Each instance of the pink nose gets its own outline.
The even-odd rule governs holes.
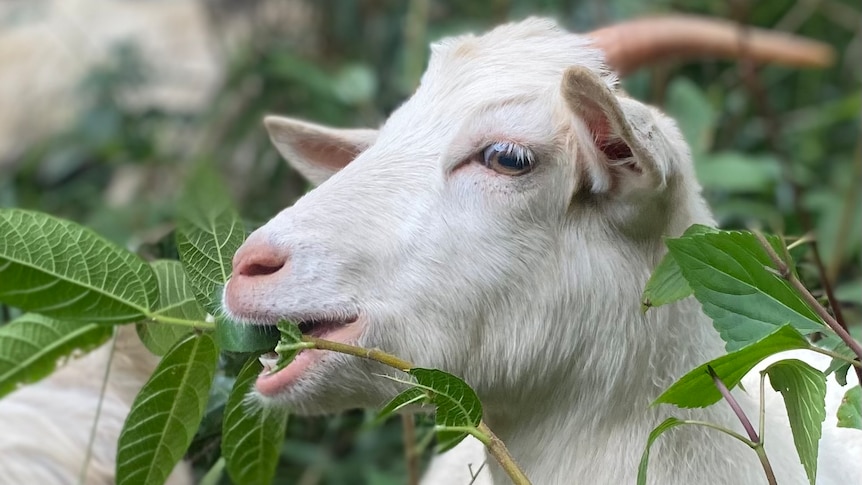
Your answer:
[[[233,259],[233,278],[247,278],[267,276],[275,273],[282,269],[286,264],[288,260],[288,252],[277,248],[266,242],[249,239],[236,253]]]

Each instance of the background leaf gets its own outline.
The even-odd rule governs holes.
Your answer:
[[[465,438],[467,434],[461,431],[446,430],[445,427],[477,427],[482,420],[482,406],[475,392],[461,379],[451,374],[435,369],[413,368],[408,372],[416,378],[418,387],[428,391],[430,399],[436,407],[435,421],[438,427],[444,427],[437,431],[437,447],[440,452],[449,450]]]
[[[190,336],[179,343],[164,356],[152,376],[136,397],[119,438],[117,457],[117,485],[137,485],[162,484],[183,455],[191,442],[200,423],[215,371],[218,355],[214,340],[208,334]]]
[[[180,262],[172,260],[161,260],[150,263],[158,281],[160,298],[158,306],[151,312],[155,316],[163,316],[193,321],[203,321],[206,317],[206,313],[197,301]],[[137,325],[138,335],[147,348],[156,355],[162,356],[183,337],[191,331],[191,327],[154,322],[148,322]]]
[[[244,366],[238,375],[226,405],[223,424],[222,445],[222,454],[226,461],[226,468],[231,479],[236,483],[247,485],[267,485],[273,482],[282,441],[285,435],[288,413],[284,407],[271,405],[267,406],[258,401],[251,401],[246,398],[262,368],[257,358],[252,358]]]
[[[746,374],[758,363],[769,356],[782,351],[810,348],[809,342],[790,326],[783,326],[762,339],[743,348],[720,357],[698,367],[682,377],[656,399],[656,403],[673,404],[683,408],[704,407],[718,402],[722,397],[707,369],[709,366],[729,389],[735,387]]]
[[[53,372],[63,358],[72,358],[73,354],[85,353],[105,343],[113,334],[113,327],[104,325],[60,321],[36,314],[25,314],[6,325],[0,327],[0,398],[16,389],[19,385],[38,381]]]
[[[822,431],[822,424],[825,418],[826,375],[802,361],[795,359],[786,359],[772,364],[763,371],[769,376],[771,386],[783,395],[797,452],[811,484],[815,484],[819,443]]]
[[[846,392],[841,404],[837,410],[838,426],[846,428],[853,428],[862,430],[862,387],[857,385]]]
[[[221,291],[231,275],[233,255],[245,239],[245,232],[240,218],[230,202],[227,190],[215,174],[207,169],[199,169],[192,178],[180,203],[181,210],[176,233],[177,249],[198,300],[207,312],[213,315],[221,315]]]
[[[234,322],[226,318],[216,317],[215,339],[220,349],[233,352],[250,353],[256,353],[273,350],[279,339],[279,332],[275,325],[260,325]]]
[[[816,315],[784,280],[765,269],[772,262],[753,234],[746,232],[723,231],[719,233],[686,236],[665,241],[670,251],[707,315],[711,317],[728,351],[733,351],[762,338],[784,324],[789,324],[804,334],[827,330]]]
[[[45,214],[17,209],[0,209],[0,287],[0,301],[28,311],[63,320],[84,321],[88,323],[126,323],[140,320],[158,301],[158,286],[152,270],[138,256],[115,245],[83,226]]]

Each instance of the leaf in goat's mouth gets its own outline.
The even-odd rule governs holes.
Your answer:
[[[219,316],[216,320],[215,338],[220,349],[232,352],[251,353],[262,352],[273,349],[280,337],[280,332],[272,326],[240,324]]]
[[[268,373],[273,374],[285,368],[296,356],[302,349],[308,347],[306,343],[302,341],[302,332],[299,325],[286,320],[282,320],[277,323],[277,328],[280,334],[280,338],[274,352],[278,355],[276,364]]]

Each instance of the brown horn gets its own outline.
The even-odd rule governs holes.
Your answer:
[[[642,18],[623,22],[596,30],[586,35],[592,39],[595,45],[604,51],[608,64],[622,75],[661,59],[674,58],[718,57],[723,58],[747,58],[759,63],[771,62],[798,67],[826,67],[832,64],[835,55],[832,48],[824,43],[781,32],[741,26],[732,22],[716,19],[685,15],[674,15]]]

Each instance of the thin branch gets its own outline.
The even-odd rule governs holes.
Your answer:
[[[707,370],[713,380],[716,387],[730,406],[739,419],[750,438],[754,449],[760,461],[769,484],[772,485],[777,485],[777,481],[773,470],[763,447],[762,436],[758,435],[744,411],[724,383],[716,373],[711,366],[707,366]],[[763,413],[764,397],[762,393],[760,397],[761,403],[761,413]],[[762,434],[763,418],[762,415],[760,425]]]
[[[107,388],[109,377],[110,379],[111,368],[117,343],[117,333],[115,328],[114,336],[112,340],[104,374],[102,380],[99,397],[88,441],[84,459],[79,478],[79,483],[83,485],[87,482],[87,473],[91,459],[97,433],[99,421]]]
[[[490,430],[484,422],[480,422],[477,428],[471,427],[459,428],[475,437],[485,444],[489,452],[497,461],[513,482],[517,485],[532,485],[524,473],[518,466],[503,442]],[[321,350],[328,350],[373,360],[393,368],[406,372],[414,368],[413,364],[393,355],[377,349],[368,349],[356,346],[326,340],[304,335],[303,342],[313,344],[314,348]]]
[[[754,234],[774,264],[779,276],[786,280],[797,292],[803,299],[839,337],[857,356],[862,362],[862,346],[859,342],[855,341],[845,328],[827,311],[807,289],[790,269],[786,262],[780,258],[774,249],[760,232],[754,230]],[[862,383],[862,369],[855,367],[857,373]]]
[[[736,399],[732,395],[729,390],[711,366],[707,366],[707,371],[713,380],[716,387],[730,406],[742,424],[751,441],[756,445],[761,443],[760,438],[757,432],[752,425],[750,421]]]
[[[419,481],[419,458],[416,447],[415,424],[414,415],[407,413],[402,413],[402,423],[403,439],[405,450],[405,460],[407,471],[408,485],[418,485]]]

